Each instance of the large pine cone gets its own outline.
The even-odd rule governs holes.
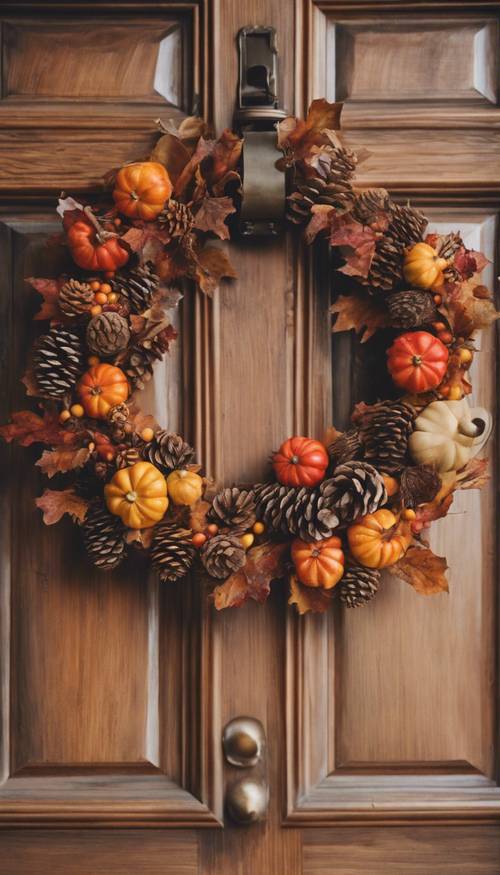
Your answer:
[[[347,431],[340,434],[327,448],[333,466],[337,466],[349,461],[361,458],[363,451],[363,447],[360,439],[358,429],[352,428]]]
[[[354,219],[364,225],[370,226],[376,222],[382,212],[392,214],[394,204],[388,192],[382,188],[375,188],[363,191],[357,195],[353,207],[352,214]]]
[[[263,522],[267,529],[273,532],[288,534],[296,534],[294,522],[290,521],[293,514],[293,510],[299,493],[311,491],[279,484],[275,482],[256,485],[254,492],[256,504],[256,517]]]
[[[255,507],[255,497],[253,491],[229,487],[220,491],[214,498],[208,515],[211,520],[220,526],[232,529],[235,533],[244,531],[252,527],[256,520]]]
[[[298,488],[286,486],[276,483],[258,485],[255,490],[257,503],[257,516],[264,524],[269,531],[287,535],[298,536],[305,541],[320,540],[332,536],[341,521],[336,511],[322,493],[321,488],[313,489],[304,487]]]
[[[45,335],[39,338],[34,355],[33,363],[36,382],[41,394],[50,397],[59,398],[71,392],[84,368],[82,344],[78,335],[64,328],[54,327]]]
[[[153,366],[156,361],[160,361],[169,349],[172,342],[172,334],[169,326],[148,342],[148,347],[138,344],[132,347],[127,353],[126,360],[121,366],[132,385],[133,389],[143,389],[145,385],[151,378],[153,374]]]
[[[246,558],[245,550],[241,544],[239,538],[230,534],[219,534],[208,540],[202,548],[200,552],[200,557],[205,570],[213,577],[221,579],[229,577],[233,573],[239,570],[245,564]]]
[[[94,302],[94,293],[91,288],[90,284],[73,279],[68,279],[60,289],[58,301],[60,308],[65,315],[72,317],[77,317],[90,310]]]
[[[143,447],[141,454],[143,459],[151,463],[164,472],[169,473],[173,470],[186,467],[193,459],[195,452],[193,448],[178,434],[169,432],[166,430],[161,430],[156,433],[154,438]]]
[[[411,245],[422,241],[424,233],[429,221],[421,211],[408,205],[404,205],[394,204],[393,206],[391,222],[387,230],[387,236],[402,247],[403,249]]]
[[[431,323],[437,318],[437,310],[432,296],[429,292],[420,290],[399,291],[388,295],[385,300],[391,317],[391,323],[394,327],[409,328],[417,327]]]
[[[361,278],[361,282],[367,285],[370,292],[374,294],[383,294],[391,290],[403,280],[403,269],[404,247],[387,235],[380,238],[376,246],[367,279]]]
[[[414,409],[402,401],[384,401],[367,408],[365,412],[358,418],[361,439],[365,447],[364,458],[375,466],[379,471],[390,475],[397,474],[405,466],[409,439],[412,432],[415,415]]]
[[[123,351],[128,345],[130,338],[130,332],[127,320],[116,312],[105,312],[93,317],[88,324],[86,332],[86,343],[92,353],[106,357],[114,355],[119,352]]]
[[[155,527],[151,550],[152,565],[159,571],[160,581],[165,582],[172,582],[182,578],[187,574],[193,562],[196,551],[192,543],[192,534],[191,530],[179,527],[172,523],[164,522]]]
[[[334,147],[318,161],[317,174],[298,184],[296,190],[287,199],[287,218],[295,224],[302,224],[309,220],[312,207],[317,204],[329,205],[338,210],[344,211],[350,208],[354,200],[354,194],[351,181],[354,174],[358,158],[350,151],[340,146]]]
[[[154,270],[154,266],[150,261],[144,265],[123,273],[118,274],[111,282],[114,291],[125,298],[129,303],[131,311],[138,314],[143,312],[151,306],[153,296],[155,292],[159,287],[160,281],[158,276]]]
[[[351,461],[337,467],[332,477],[321,484],[319,491],[324,507],[329,507],[335,510],[341,524],[349,523],[358,517],[374,512],[387,501],[387,494],[383,478],[377,469],[367,462]]]
[[[362,606],[372,599],[377,593],[380,581],[380,570],[363,567],[351,562],[347,566],[339,585],[340,600],[349,608]]]
[[[182,203],[171,199],[167,203],[158,217],[158,222],[167,233],[171,239],[183,238],[190,233],[194,223],[194,217],[189,207]]]
[[[120,564],[126,553],[125,528],[118,517],[110,514],[101,502],[95,502],[88,510],[82,526],[84,544],[90,559],[92,563],[103,570],[112,570]]]

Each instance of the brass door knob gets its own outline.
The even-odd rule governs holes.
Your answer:
[[[226,795],[226,804],[228,813],[232,820],[241,825],[249,825],[264,819],[267,811],[268,803],[268,788],[260,781],[245,776],[232,784],[229,788]]]
[[[265,739],[264,730],[262,724],[254,718],[242,716],[231,720],[224,728],[222,739],[224,754],[228,764],[242,768],[249,768],[254,766],[261,760]]]

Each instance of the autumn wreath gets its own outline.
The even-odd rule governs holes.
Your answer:
[[[46,475],[72,478],[62,489],[48,489],[35,501],[48,525],[68,514],[80,525],[89,560],[104,571],[116,568],[132,548],[148,553],[163,582],[181,580],[194,566],[211,582],[217,609],[266,599],[273,579],[289,577],[291,602],[300,612],[325,610],[335,594],[349,607],[365,604],[376,594],[384,567],[426,594],[446,589],[446,560],[433,554],[423,537],[430,522],[447,514],[455,490],[481,486],[486,480],[486,462],[476,456],[489,434],[489,413],[469,408],[469,370],[475,353],[474,334],[499,316],[479,275],[487,259],[466,247],[459,234],[426,234],[427,221],[419,209],[395,203],[384,189],[356,190],[352,182],[358,158],[339,140],[340,105],[315,100],[305,121],[287,117],[277,128],[277,145],[293,189],[286,206],[290,224],[302,226],[308,243],[318,238],[332,249],[337,295],[333,308],[335,332],[354,329],[364,342],[378,331],[387,340],[380,367],[390,375],[394,391],[390,399],[357,404],[348,430],[329,429],[323,442],[308,436],[289,437],[273,455],[273,480],[249,486],[217,488],[205,478],[191,446],[181,436],[164,429],[139,407],[139,393],[176,338],[170,315],[191,281],[209,296],[223,279],[236,276],[227,255],[207,238],[228,239],[240,192],[239,162],[243,140],[228,130],[216,141],[199,118],[188,118],[177,128],[161,126],[158,142],[147,160],[128,164],[106,176],[101,203],[90,207],[63,195],[57,207],[69,269],[57,278],[27,279],[44,300],[35,320],[49,323],[37,340],[23,381],[38,409],[14,413],[0,433],[8,441],[46,446],[36,464]]]

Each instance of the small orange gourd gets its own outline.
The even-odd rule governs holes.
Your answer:
[[[203,479],[198,474],[182,469],[178,470],[174,470],[167,478],[168,492],[174,504],[179,505],[190,506],[200,499],[203,491]]]
[[[444,280],[443,271],[447,266],[448,262],[439,256],[437,252],[429,245],[423,242],[419,242],[412,246],[405,254],[403,270],[406,281],[412,285],[424,289],[429,289],[441,286]]]
[[[411,535],[407,524],[400,524],[397,517],[390,511],[386,509],[380,509],[374,513],[364,516],[356,523],[350,526],[347,531],[347,537],[351,553],[358,563],[370,568],[382,568],[396,563],[405,553],[411,542]]]
[[[162,519],[168,507],[167,484],[163,474],[151,463],[140,461],[129,467],[117,471],[110,482],[104,488],[106,504],[111,513],[120,517],[124,525],[132,529],[150,528]]]
[[[113,198],[119,211],[128,217],[150,221],[154,220],[159,215],[172,192],[172,184],[168,172],[164,166],[156,162],[148,161],[133,163],[122,167],[117,174]]]
[[[105,419],[111,408],[126,401],[129,395],[129,386],[126,376],[120,368],[106,363],[101,363],[90,368],[82,377],[76,387],[77,393],[87,415],[96,419]]]
[[[387,366],[392,378],[396,385],[405,390],[415,394],[429,391],[437,387],[442,382],[447,370],[449,358],[448,348],[434,335],[426,331],[406,332],[397,338],[387,352]]]
[[[72,257],[76,264],[83,269],[93,271],[114,271],[128,262],[129,258],[129,253],[116,234],[108,232],[101,228],[96,221],[88,221],[83,217],[67,227],[67,238]]]
[[[343,576],[344,570],[344,555],[340,538],[334,536],[320,541],[309,543],[298,538],[293,541],[291,551],[292,558],[299,581],[307,586],[328,589],[333,588]]]
[[[318,441],[307,437],[295,436],[285,441],[273,457],[273,467],[278,481],[284,485],[313,487],[323,479],[329,463],[328,453],[324,445]]]

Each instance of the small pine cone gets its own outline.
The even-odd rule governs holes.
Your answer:
[[[179,435],[165,430],[161,430],[156,433],[154,438],[144,446],[141,453],[143,460],[148,461],[164,472],[170,472],[175,469],[184,468],[192,461],[195,453],[194,449]]]
[[[128,345],[130,338],[130,332],[127,320],[116,312],[103,312],[92,318],[88,324],[86,332],[86,339],[87,345],[91,352],[106,357],[114,355],[119,352],[123,351]]]
[[[171,327],[167,327],[148,342],[148,347],[145,344],[133,346],[127,353],[127,357],[126,362],[122,364],[122,368],[131,382],[133,389],[143,389],[146,382],[151,379],[153,372],[153,366],[155,362],[161,360],[170,347],[173,337]]]
[[[341,524],[350,523],[358,517],[374,512],[387,501],[387,494],[383,478],[377,469],[367,462],[351,461],[337,467],[334,472],[332,478],[323,482],[319,488],[320,497],[318,501],[316,514],[320,517],[323,509],[335,512]]]
[[[130,306],[130,310],[135,313],[141,313],[148,309],[151,305],[154,294],[159,287],[160,281],[158,276],[154,270],[154,266],[150,261],[144,265],[123,273],[118,274],[111,282],[113,290],[126,300],[127,300]]]
[[[194,223],[194,217],[189,207],[180,202],[170,199],[167,203],[158,217],[158,222],[162,228],[166,231],[171,239],[185,238],[190,233]]]
[[[354,194],[351,181],[357,162],[356,155],[340,146],[333,148],[319,160],[316,175],[305,180],[297,185],[296,191],[287,198],[287,218],[295,224],[302,224],[309,220],[312,207],[317,204],[333,206],[337,211],[344,211],[350,209],[354,200]]]
[[[464,246],[460,233],[454,233],[452,232],[440,238],[440,242],[437,249],[438,255],[442,258],[449,260]]]
[[[359,459],[362,455],[362,449],[363,449],[358,430],[354,428],[340,434],[327,448],[332,464],[336,466],[355,459]]]
[[[130,416],[130,411],[128,405],[125,403],[121,403],[114,406],[109,410],[108,417],[109,422],[113,425],[124,425],[128,420]]]
[[[132,466],[141,459],[140,453],[136,447],[125,447],[118,451],[115,458],[116,467],[120,469]]]
[[[352,214],[354,219],[364,225],[369,226],[376,222],[381,213],[392,213],[394,204],[388,192],[384,188],[367,189],[357,195],[353,207]]]
[[[295,530],[290,529],[289,517],[295,505],[298,493],[302,491],[296,488],[283,485],[278,482],[260,484],[254,488],[254,493],[256,504],[256,515],[258,520],[263,522],[269,531],[285,534],[296,534]]]
[[[193,562],[196,551],[192,543],[192,530],[178,527],[175,523],[164,522],[155,527],[151,550],[152,565],[159,571],[160,581],[165,582],[174,582],[186,576]]]
[[[45,335],[39,338],[33,360],[35,377],[38,388],[43,395],[50,397],[58,398],[70,393],[83,370],[83,351],[80,339],[76,334],[64,328],[54,327]]]
[[[400,245],[405,248],[411,245],[422,241],[424,233],[428,223],[428,220],[421,211],[408,205],[393,204],[393,208],[391,221],[386,233],[395,243]]]
[[[415,415],[413,408],[401,401],[392,402],[388,401],[370,406],[356,421],[359,426],[361,439],[364,445],[364,458],[382,472],[391,475],[397,474],[405,466],[409,438],[412,432]]]
[[[391,318],[391,323],[394,327],[409,328],[417,327],[431,323],[437,318],[437,310],[432,296],[428,291],[414,290],[397,292],[389,295],[385,299]]]
[[[245,564],[246,558],[246,553],[237,536],[230,534],[219,534],[210,539],[205,543],[200,552],[201,561],[205,569],[210,576],[217,578],[227,578],[233,573],[239,570]]]
[[[404,248],[402,244],[398,243],[388,236],[383,236],[378,240],[367,278],[360,278],[361,283],[368,286],[369,292],[373,294],[383,294],[393,289],[403,278],[403,270]]]
[[[104,570],[110,570],[116,568],[124,558],[126,553],[125,528],[118,517],[110,514],[101,502],[96,502],[88,510],[82,526],[84,543],[88,554],[93,564]]]
[[[65,315],[72,317],[80,316],[89,311],[94,302],[94,293],[88,283],[79,281],[75,279],[68,279],[60,289],[58,301],[60,308]]]
[[[380,581],[380,571],[350,563],[347,566],[339,585],[339,589],[340,599],[347,607],[351,608],[362,606],[372,599],[377,593]]]
[[[290,532],[299,536],[303,541],[316,541],[331,537],[341,522],[338,512],[332,505],[328,490],[322,490],[323,484],[330,484],[329,480],[323,482],[318,489],[309,489],[303,488],[297,492],[295,502],[292,509],[288,511],[287,518]]]
[[[249,490],[228,487],[220,491],[214,498],[208,516],[211,521],[224,528],[229,528],[236,533],[240,533],[252,527],[256,520],[255,507],[255,497],[253,491]]]
[[[404,468],[401,473],[400,488],[401,499],[404,507],[412,509],[423,503],[430,502],[435,498],[441,487],[442,483],[441,478],[434,468],[426,465],[417,466]]]

